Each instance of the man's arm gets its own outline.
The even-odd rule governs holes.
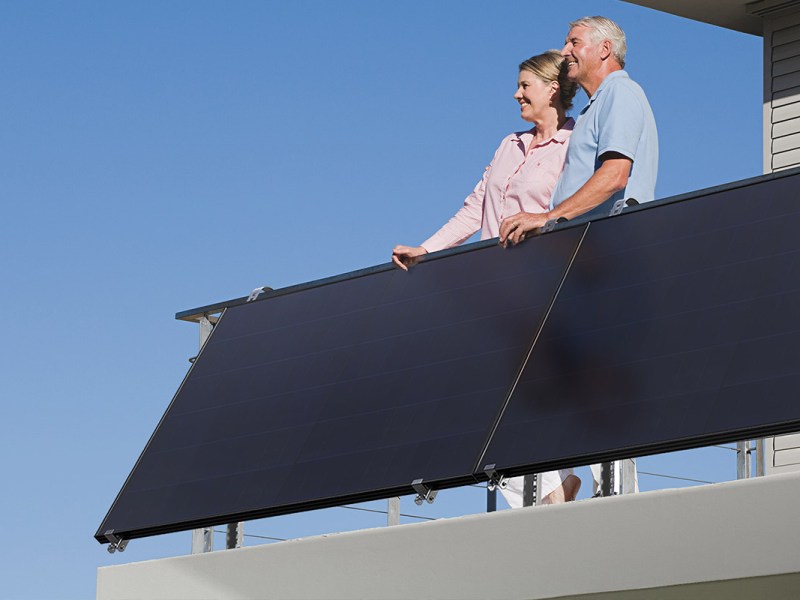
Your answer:
[[[615,152],[607,152],[601,158],[602,164],[578,191],[549,212],[540,214],[520,213],[501,222],[499,240],[502,245],[515,245],[525,239],[529,233],[543,226],[548,220],[562,218],[572,219],[595,208],[626,187],[633,162],[630,158]]]
[[[595,208],[607,200],[613,195],[626,187],[632,165],[632,160],[624,155],[613,152],[608,152],[601,157],[603,162],[599,168],[579,190],[548,213],[547,219],[557,219],[562,217],[572,219],[585,213]]]

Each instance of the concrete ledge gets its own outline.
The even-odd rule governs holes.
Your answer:
[[[800,529],[797,517],[800,474],[794,473],[692,488],[576,502],[568,505],[527,508],[416,524],[315,537],[255,547],[99,568],[97,600],[157,599],[161,600],[318,599],[393,599],[400,598],[525,599],[563,598],[605,600],[712,598],[740,599],[760,597],[800,598]]]

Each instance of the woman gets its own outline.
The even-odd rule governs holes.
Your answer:
[[[567,79],[565,62],[558,51],[551,50],[526,60],[519,65],[518,87],[514,97],[520,105],[521,118],[536,125],[529,131],[511,134],[502,141],[480,182],[466,199],[462,208],[434,235],[417,247],[398,245],[393,249],[392,260],[400,269],[407,270],[422,255],[461,244],[480,229],[482,239],[498,237],[503,220],[516,215],[513,223],[520,223],[527,213],[544,213],[548,211],[551,193],[562,170],[574,121],[566,115],[577,89],[577,85]],[[582,483],[570,469],[542,474],[542,503],[547,504],[574,500]],[[522,477],[512,478],[503,493],[511,508],[522,506]],[[514,237],[513,232],[507,236],[514,244],[520,239]]]

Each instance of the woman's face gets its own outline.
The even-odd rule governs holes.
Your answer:
[[[557,90],[557,84],[553,82],[546,83],[530,71],[523,70],[519,72],[518,83],[518,87],[514,97],[519,103],[521,110],[521,117],[528,122],[537,122],[547,109],[551,108],[552,104],[555,99],[554,94]]]

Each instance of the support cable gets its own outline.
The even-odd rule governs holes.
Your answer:
[[[639,470],[638,473],[644,475],[666,478],[677,480],[687,481],[692,482],[704,484],[712,484],[718,482],[709,481],[677,476],[670,475],[650,472],[644,471]]]
[[[367,512],[382,514],[388,514],[388,511],[376,509],[371,509],[362,507],[358,507],[347,505],[343,505],[336,508],[341,508],[360,511]],[[435,518],[415,515],[400,513],[400,516],[405,517],[418,519],[423,520],[431,521],[438,520]]]
[[[243,533],[244,537],[248,537],[276,541],[287,541],[287,538],[280,538],[260,535],[248,533]],[[214,532],[223,534],[226,533],[226,530],[215,529]]]

